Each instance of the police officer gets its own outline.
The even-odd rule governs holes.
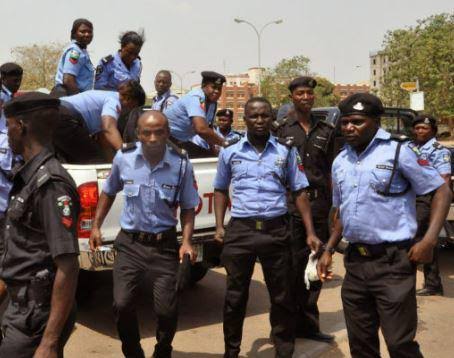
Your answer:
[[[89,90],[93,88],[94,72],[94,68],[87,50],[87,47],[91,42],[93,38],[93,25],[89,20],[81,18],[74,21],[71,32],[71,44],[65,48],[58,64],[55,80],[56,84],[52,90],[51,94],[58,97],[72,95]]]
[[[6,218],[5,233],[5,249],[0,272],[0,276],[6,283],[10,301],[2,321],[3,341],[0,346],[0,357],[62,357],[64,345],[72,330],[75,321],[74,299],[78,276],[78,245],[76,237],[76,228],[79,209],[79,200],[75,184],[70,176],[47,148],[51,145],[52,131],[58,119],[59,100],[38,92],[31,92],[12,100],[4,108],[8,123],[8,137],[13,153],[23,156],[25,164],[14,171],[13,184]]]
[[[169,135],[168,122],[163,114],[153,110],[146,112],[139,118],[137,130],[139,142],[135,143],[125,144],[115,157],[110,175],[103,188],[96,213],[90,243],[92,251],[102,244],[100,228],[118,192],[123,190],[126,199],[120,222],[121,229],[115,241],[116,256],[113,270],[114,284],[114,312],[123,352],[126,357],[144,357],[140,341],[135,302],[139,286],[144,279],[151,278],[152,282],[146,282],[153,288],[154,310],[158,318],[157,333],[157,341],[153,357],[160,358],[171,357],[172,343],[177,324],[177,307],[176,274],[179,262],[185,254],[189,254],[193,262],[197,256],[191,245],[195,214],[194,209],[200,201],[194,183],[194,175],[192,166],[186,155],[178,148],[172,144],[166,145]],[[175,214],[178,205],[181,210],[182,244],[179,251],[176,232],[177,221]],[[152,277],[146,276],[149,271]]]
[[[166,70],[160,70],[156,75],[154,82],[155,89],[157,93],[155,97],[153,97],[152,102],[152,109],[157,110],[162,112],[173,104],[179,97],[171,93],[172,77],[170,71]]]
[[[212,155],[209,151],[191,142],[191,139],[197,134],[212,146],[216,145],[221,146],[225,145],[225,140],[215,133],[212,128],[216,112],[217,102],[222,93],[222,86],[226,81],[224,76],[215,72],[209,71],[205,71],[201,73],[202,77],[202,86],[191,91],[175,102],[171,107],[166,109],[164,112],[169,121],[171,133],[171,141],[188,151],[189,156],[194,158]]]
[[[318,266],[320,278],[324,280],[331,277],[330,266],[334,249],[342,236],[349,242],[344,261],[346,270],[341,295],[352,357],[380,357],[378,329],[382,331],[391,357],[422,357],[415,335],[417,328],[417,312],[415,291],[416,263],[431,262],[433,249],[436,245],[439,233],[447,214],[451,200],[451,190],[434,168],[423,162],[403,141],[403,137],[393,136],[379,127],[383,107],[380,99],[371,94],[363,93],[349,96],[339,104],[341,129],[347,144],[334,161],[332,170],[333,192],[333,206],[339,209],[340,214]],[[429,228],[421,241],[413,242],[417,227],[415,205],[416,195],[421,195],[435,191]]]
[[[86,163],[91,161],[112,160],[115,150],[121,149],[122,138],[117,126],[117,120],[122,113],[129,111],[136,107],[141,106],[145,103],[145,92],[139,83],[131,80],[120,85],[119,92],[95,90],[91,90],[80,94],[61,98],[61,118],[55,132],[54,139],[54,144],[57,154],[62,160],[73,163]],[[104,151],[102,156],[100,150]]]
[[[224,322],[225,358],[238,357],[240,350],[243,323],[245,315],[250,282],[257,256],[260,260],[271,301],[271,314],[272,336],[276,350],[276,357],[292,357],[294,349],[294,302],[291,290],[290,255],[287,221],[286,189],[288,185],[295,198],[295,202],[307,229],[307,244],[316,251],[320,243],[314,232],[309,202],[303,190],[308,184],[300,159],[295,148],[289,147],[287,142],[270,135],[270,128],[272,120],[272,111],[270,103],[263,97],[255,97],[248,100],[245,106],[245,121],[247,128],[247,135],[236,143],[224,149],[220,153],[214,185],[215,191],[214,199],[216,222],[215,240],[223,241],[222,261],[227,272],[227,287],[224,309]],[[233,186],[231,218],[224,235],[224,219],[229,197],[229,184]]]
[[[142,47],[145,40],[144,33],[138,33],[134,31],[128,31],[120,35],[119,41],[121,47],[115,54],[106,56],[100,60],[96,69],[95,83],[94,87],[95,89],[104,90],[117,91],[120,84],[129,80],[134,80],[140,82],[140,78],[142,69],[142,64],[139,55]]]
[[[428,163],[436,169],[448,185],[450,184],[451,170],[451,154],[449,150],[436,141],[437,127],[436,118],[426,114],[421,114],[416,117],[413,122],[413,130],[414,140],[409,145],[411,149],[418,153],[421,162],[425,164]],[[424,265],[424,287],[416,292],[416,294],[422,296],[439,295],[443,295],[443,288],[439,272],[438,257],[438,244],[434,249],[432,262]],[[427,230],[430,219],[430,207],[432,198],[432,194],[429,194],[421,196],[417,196],[416,203],[417,217],[418,225],[417,238],[422,238]]]
[[[229,142],[235,142],[239,140],[243,135],[243,134],[233,129],[232,130],[233,118],[233,111],[229,109],[220,109],[216,114],[217,118],[216,123],[217,124],[214,128],[214,130],[218,135],[224,139]],[[196,135],[192,140],[192,142],[209,150],[209,146],[207,142],[203,140],[200,136]]]
[[[331,206],[331,194],[330,181],[331,167],[334,156],[334,141],[335,127],[330,123],[323,120],[317,120],[311,113],[315,98],[314,89],[318,83],[312,77],[304,76],[295,79],[289,84],[290,98],[292,102],[290,111],[280,120],[274,121],[274,127],[278,136],[282,138],[292,138],[302,159],[306,174],[310,187],[305,189],[311,204],[312,215],[317,236],[322,242],[326,243],[329,237],[329,229],[328,218]],[[304,273],[309,258],[310,250],[305,244],[305,232],[304,225],[292,201],[290,199],[289,207],[292,235],[293,268],[296,280],[297,313],[296,324],[296,336],[322,341],[333,341],[333,336],[325,334],[320,331],[319,314],[317,303],[321,288],[321,281],[312,282],[309,291],[304,282]]]
[[[10,180],[12,165],[13,167],[13,156],[10,148],[8,142],[6,119],[3,112],[3,106],[9,102],[20,87],[23,71],[22,67],[14,63],[6,63],[0,66],[0,151],[0,252],[2,255],[4,246],[3,244],[4,224],[6,211],[8,204],[9,191],[10,191],[12,184]],[[3,282],[0,281],[0,305],[6,296],[6,287]]]

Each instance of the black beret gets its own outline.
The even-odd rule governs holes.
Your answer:
[[[437,128],[437,122],[436,118],[427,114],[421,114],[417,116],[416,116],[412,123],[413,128],[416,125],[421,123],[429,125],[433,128]]]
[[[31,112],[42,109],[49,108],[53,108],[58,109],[60,104],[60,100],[49,95],[39,92],[29,92],[25,94],[14,98],[10,101],[4,106],[4,113],[6,117],[10,117],[19,115]]]
[[[380,117],[384,112],[383,104],[380,99],[376,96],[372,94],[368,93],[356,93],[351,95],[340,102],[338,106],[342,116],[354,114],[362,114],[368,116],[376,117]]]
[[[216,84],[217,85],[221,85],[226,82],[226,78],[223,75],[213,71],[203,71],[202,73],[201,71],[202,81],[203,83],[207,83],[207,82]]]
[[[23,70],[22,67],[15,63],[9,62],[7,63],[5,63],[0,66],[0,72],[1,74],[10,75],[21,75],[23,74]]]
[[[297,78],[296,78],[289,83],[288,89],[289,89],[291,93],[295,88],[300,87],[309,87],[313,89],[317,86],[317,82],[314,78],[307,76],[302,76]]]
[[[216,116],[226,116],[232,118],[233,118],[233,111],[228,109],[223,109],[219,110],[216,114]]]

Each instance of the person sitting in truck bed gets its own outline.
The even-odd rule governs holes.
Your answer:
[[[58,157],[65,162],[76,163],[91,163],[103,160],[111,161],[115,152],[120,149],[123,143],[121,135],[117,127],[117,120],[121,114],[136,107],[145,105],[145,93],[138,81],[130,80],[120,85],[118,92],[95,90],[87,91],[73,96],[61,97],[60,120],[55,132],[53,140],[55,150]]]

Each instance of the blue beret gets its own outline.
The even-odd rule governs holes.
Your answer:
[[[372,94],[368,93],[358,93],[351,95],[340,102],[338,106],[341,113],[341,116],[345,116],[353,114],[361,114],[367,116],[376,117],[380,117],[384,112],[383,104],[380,99],[376,96]]]

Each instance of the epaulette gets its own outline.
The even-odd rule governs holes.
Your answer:
[[[438,142],[436,140],[433,144],[433,147],[436,149],[440,149],[444,148],[444,146]]]
[[[38,169],[36,177],[36,184],[38,188],[42,186],[44,184],[50,179],[51,179],[52,175],[49,170],[45,165],[43,165]]]
[[[294,145],[294,137],[289,136],[291,137],[277,138],[277,140],[278,142],[290,148],[291,147]]]
[[[245,134],[234,130],[232,130],[233,133],[241,137],[245,136],[243,135]]]
[[[287,117],[284,117],[280,119],[272,122],[271,127],[272,125],[272,130],[276,131],[281,127],[287,123]]]
[[[187,152],[186,150],[179,147],[176,144],[169,140],[167,140],[167,144],[170,149],[182,158],[187,158]]]
[[[409,141],[410,140],[408,136],[401,134],[392,133],[390,139],[395,140],[401,142]]]
[[[132,150],[136,148],[137,148],[137,146],[135,142],[132,142],[128,143],[123,143],[121,149],[122,152],[127,152]]]
[[[228,147],[234,144],[235,144],[240,141],[242,137],[236,137],[229,140],[227,140],[226,139],[225,144],[224,148]]]
[[[112,61],[115,58],[111,55],[110,55],[103,57],[102,60],[103,63],[106,64]]]

